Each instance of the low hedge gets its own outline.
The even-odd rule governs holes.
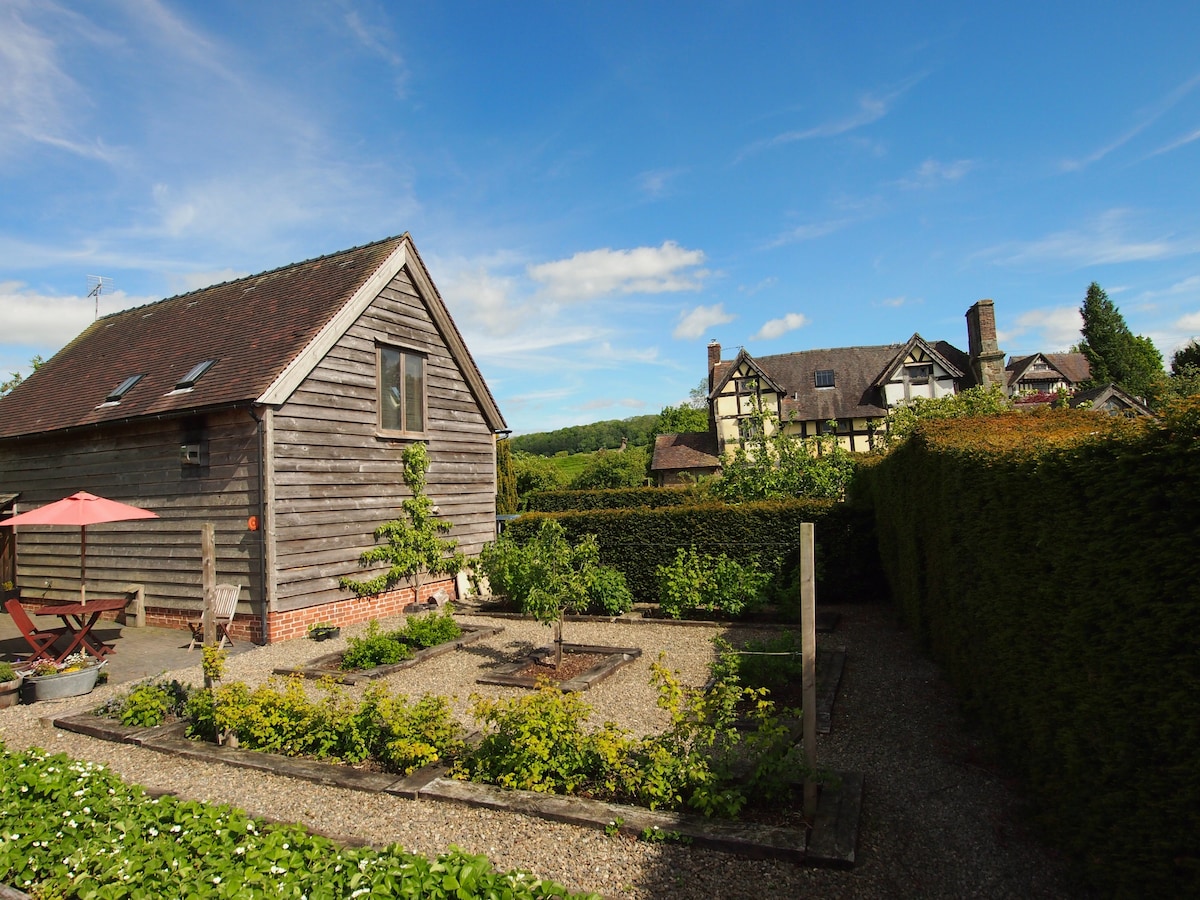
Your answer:
[[[534,512],[561,512],[603,509],[636,508],[658,508],[685,505],[696,502],[697,494],[695,487],[638,487],[589,490],[569,490],[547,491],[530,494],[526,501],[528,510]]]
[[[1079,860],[1100,892],[1115,896],[1199,896],[1200,882],[1200,590],[1194,539],[1200,531],[1200,398],[1167,409],[1159,422],[1140,422],[1071,410],[1028,416],[925,423],[897,452],[861,473],[857,494],[875,505],[882,562],[903,614],[957,687],[968,710],[992,732],[1006,760],[1027,780],[1041,820],[1053,836]]]
[[[505,527],[518,542],[531,538],[544,518],[553,517],[563,525],[570,540],[577,541],[587,534],[597,535],[602,563],[621,570],[636,600],[652,603],[656,598],[655,569],[672,562],[678,549],[696,547],[701,553],[722,553],[742,563],[755,559],[781,573],[785,583],[794,574],[798,563],[800,523],[815,523],[818,600],[875,599],[885,591],[870,508],[826,500],[797,499],[736,504],[714,502],[657,508],[606,509],[563,513],[527,513]]]

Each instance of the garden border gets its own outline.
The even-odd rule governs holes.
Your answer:
[[[89,713],[52,718],[55,727],[112,742],[133,744],[150,750],[197,760],[263,771],[316,783],[410,799],[426,799],[508,811],[600,830],[616,828],[623,834],[638,835],[655,829],[703,847],[750,858],[775,859],[816,866],[853,867],[855,859],[864,780],[859,773],[834,773],[837,782],[821,786],[817,812],[811,829],[785,828],[707,818],[685,813],[665,812],[577,797],[504,789],[446,778],[445,766],[428,766],[407,776],[358,770],[347,766],[195,741],[184,738],[185,722],[147,728],[125,726]]]
[[[342,650],[316,657],[303,667],[277,667],[272,672],[278,675],[299,675],[307,679],[331,678],[337,683],[353,685],[363,682],[385,677],[397,671],[413,667],[427,660],[458,649],[482,639],[503,632],[503,627],[460,624],[462,634],[453,640],[416,651],[413,657],[399,662],[365,669],[344,671],[322,668],[321,664],[340,659],[346,651]]]
[[[642,649],[568,643],[562,643],[563,653],[592,654],[604,654],[606,658],[601,662],[571,679],[557,683],[557,687],[564,692],[582,692],[613,674],[620,669],[641,657]],[[531,659],[554,654],[554,649],[552,645],[548,648],[538,648],[516,662],[503,665],[476,678],[476,683],[531,688],[536,688],[540,685],[538,677],[520,676],[514,674],[527,666]]]

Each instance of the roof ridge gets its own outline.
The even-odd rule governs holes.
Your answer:
[[[130,307],[104,315],[94,321],[99,322],[134,311],[185,298],[220,287],[237,284],[248,280],[262,277],[309,264],[362,250],[392,241],[402,239],[410,233],[406,231],[398,234],[302,260],[225,281],[218,282],[188,291],[166,297],[137,306]]]

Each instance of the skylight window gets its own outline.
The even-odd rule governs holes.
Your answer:
[[[144,377],[144,374],[136,374],[126,378],[111,391],[105,398],[105,403],[119,403],[122,398]]]
[[[176,384],[174,389],[178,391],[191,389],[206,372],[216,363],[216,359],[209,359],[197,364]]]
[[[830,369],[823,370],[816,370],[815,377],[815,387],[819,388],[826,387],[835,387],[835,377],[834,370]]]

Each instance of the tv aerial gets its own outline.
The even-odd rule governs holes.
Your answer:
[[[95,307],[95,319],[98,319],[98,311],[100,294],[112,291],[112,279],[106,276],[92,275],[87,275],[88,292],[87,296],[94,299]]]

